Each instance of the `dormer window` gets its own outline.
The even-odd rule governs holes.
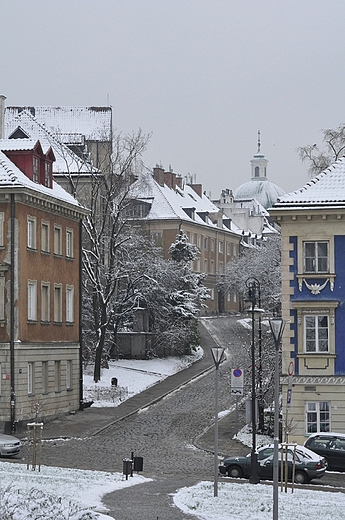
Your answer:
[[[38,158],[34,156],[33,159],[33,181],[37,183],[39,182],[39,160]]]
[[[51,187],[51,164],[47,162],[45,164],[45,184],[47,187]]]

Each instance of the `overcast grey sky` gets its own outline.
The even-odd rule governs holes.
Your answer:
[[[296,190],[307,181],[307,166],[301,164],[295,150],[300,145],[321,143],[321,129],[335,127],[344,122],[345,68],[345,0],[2,0],[0,8],[1,79],[0,94],[7,96],[6,105],[57,105],[87,106],[112,104],[116,131],[127,132],[140,128],[153,134],[144,160],[149,168],[160,162],[167,170],[170,164],[178,174],[193,173],[215,199],[223,188],[234,189],[251,178],[250,160],[256,151],[257,129],[261,130],[262,151],[268,160],[268,178],[286,191]]]

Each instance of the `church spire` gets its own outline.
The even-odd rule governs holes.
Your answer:
[[[259,129],[258,132],[258,146],[257,153],[260,153],[261,143],[261,133]]]

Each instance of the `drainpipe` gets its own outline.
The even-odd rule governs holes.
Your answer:
[[[15,371],[14,332],[14,294],[15,268],[14,264],[15,256],[15,203],[14,194],[11,194],[11,241],[10,246],[11,250],[10,253],[11,258],[10,277],[10,369],[11,391],[10,401],[11,419],[11,430],[14,434],[16,430],[16,407],[15,384]]]
[[[79,225],[79,410],[84,410],[83,399],[83,352],[82,329],[82,221],[80,218]]]
[[[3,139],[4,137],[4,126],[5,108],[5,101],[6,97],[4,95],[0,95],[0,139]]]

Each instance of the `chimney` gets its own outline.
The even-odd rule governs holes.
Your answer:
[[[170,188],[174,190],[176,190],[176,174],[170,170],[169,172],[164,172],[164,181],[166,185]]]
[[[192,184],[190,185],[193,190],[197,193],[200,198],[202,198],[203,193],[202,192],[202,184]]]
[[[6,96],[2,95],[0,95],[0,139],[3,139],[4,137],[4,120],[5,106],[5,102]]]
[[[155,166],[157,167],[153,168],[153,175],[155,180],[160,186],[164,186],[164,170],[161,166],[157,165]]]
[[[181,175],[177,175],[179,176],[176,176],[176,185],[181,189],[183,189],[183,179]]]

